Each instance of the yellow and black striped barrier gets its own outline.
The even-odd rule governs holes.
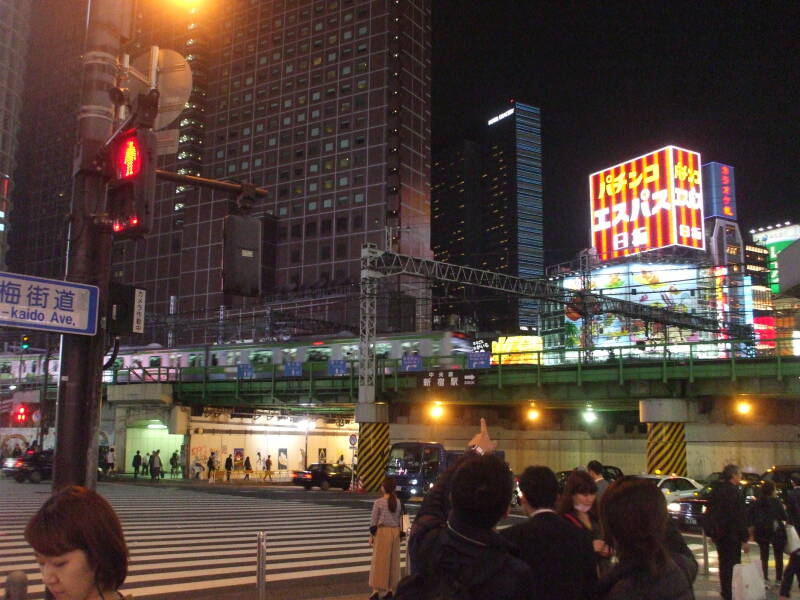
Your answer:
[[[378,491],[383,481],[390,447],[389,438],[389,423],[359,423],[357,474],[365,491]]]
[[[685,437],[685,423],[665,422],[657,423],[648,423],[647,456],[647,468],[649,474],[662,474],[666,475],[673,474],[687,476],[687,461]]]

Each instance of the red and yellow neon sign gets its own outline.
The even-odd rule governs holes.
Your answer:
[[[703,208],[700,153],[669,146],[662,149],[590,175],[590,187],[592,227],[592,245],[596,249],[599,260],[603,261],[674,245],[704,249]]]

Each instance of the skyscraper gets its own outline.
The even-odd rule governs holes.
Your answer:
[[[160,157],[160,167],[177,172],[252,183],[268,190],[268,196],[257,200],[251,213],[275,228],[273,233],[265,229],[267,244],[275,249],[274,257],[265,252],[264,296],[312,291],[322,296],[358,282],[361,244],[368,242],[416,256],[429,256],[430,9],[428,0],[278,0],[271,2],[224,0],[181,7],[153,0],[140,1],[130,53],[134,59],[152,44],[178,51],[189,59],[194,74],[193,91],[184,111],[171,127],[177,128],[178,152]],[[232,310],[249,309],[263,305],[263,298],[245,299],[223,295],[221,283],[222,221],[233,199],[221,193],[160,182],[154,230],[146,239],[116,242],[113,260],[114,279],[148,289],[147,311],[159,315],[174,312],[197,321]],[[324,314],[329,320],[342,320],[344,300],[335,314]],[[357,313],[344,315],[351,324],[357,323]],[[195,334],[176,340],[201,341]]]
[[[535,107],[512,101],[510,105],[488,120],[479,142],[464,142],[436,153],[433,164],[433,219],[432,243],[437,259],[527,278],[540,277],[544,274],[543,235],[543,197],[540,110]],[[524,327],[529,329],[538,327],[538,302],[530,300],[504,300],[493,297],[492,293],[463,290],[469,300],[456,309],[454,302],[446,301],[436,308],[441,318],[449,310],[476,321],[479,329],[497,329],[508,331]],[[481,298],[491,303],[477,311],[472,309]],[[471,175],[480,172],[479,178]]]
[[[32,6],[30,17],[30,42],[24,72],[25,83],[16,157],[15,182],[11,193],[12,207],[10,216],[8,266],[11,271],[49,277],[63,277],[65,270],[66,236],[71,197],[73,161],[77,130],[77,112],[80,100],[81,60],[84,39],[87,3],[82,1],[38,0]],[[23,4],[12,0],[8,4],[15,6]]]
[[[15,154],[17,149],[21,115],[23,108],[22,96],[24,81],[24,64],[28,41],[31,2],[27,0],[0,0],[0,270],[6,270],[8,223],[11,207],[11,195],[15,165]]]

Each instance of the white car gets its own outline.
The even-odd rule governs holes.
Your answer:
[[[651,475],[640,475],[641,478],[650,479],[656,482],[657,487],[663,492],[668,503],[677,500],[694,497],[704,486],[700,483],[690,478],[682,476],[673,476]]]

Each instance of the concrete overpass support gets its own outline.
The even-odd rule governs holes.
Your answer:
[[[640,421],[648,424],[647,451],[647,467],[648,473],[687,475],[687,459],[685,435],[685,424],[689,419],[688,401],[684,399],[667,398],[669,399],[653,399],[641,400],[639,404]]]
[[[365,489],[369,491],[378,491],[382,483],[390,446],[389,433],[388,404],[370,403],[359,403],[356,408],[356,419],[359,424],[359,432],[357,462],[357,473]]]

